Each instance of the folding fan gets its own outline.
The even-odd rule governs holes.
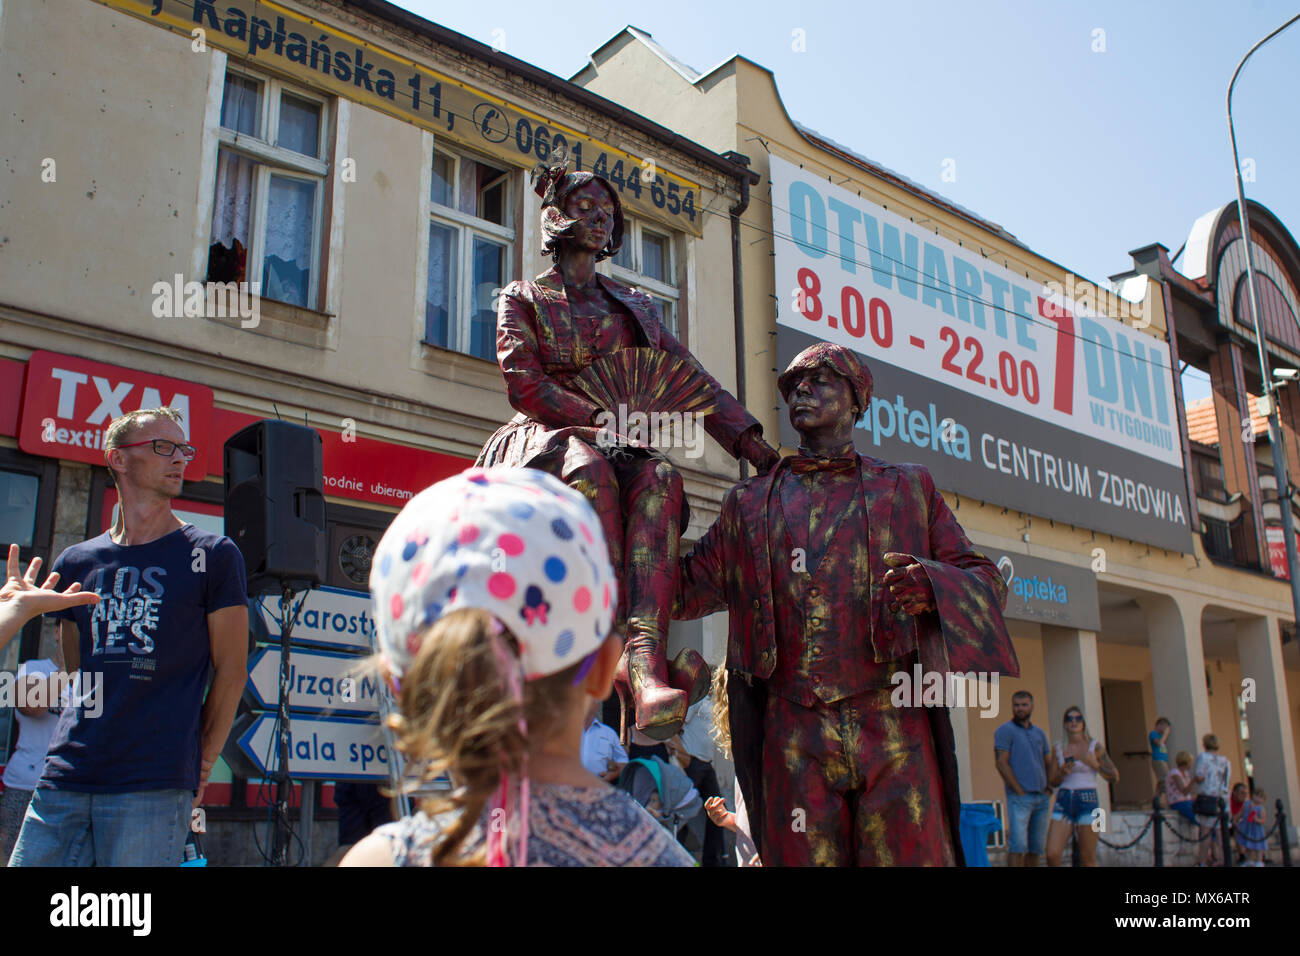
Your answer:
[[[582,392],[603,409],[613,411],[622,406],[630,411],[651,412],[691,412],[705,415],[716,409],[715,392],[696,366],[669,353],[649,348],[627,348],[599,358],[572,380],[571,384]]]

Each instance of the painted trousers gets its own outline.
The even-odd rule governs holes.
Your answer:
[[[765,866],[887,866],[954,865],[940,773],[927,714],[923,707],[893,707],[890,688],[870,691],[831,703],[806,707],[769,692],[767,700],[762,761],[763,811],[762,861]]]

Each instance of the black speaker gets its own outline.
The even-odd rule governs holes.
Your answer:
[[[265,418],[248,426],[231,436],[224,447],[225,530],[241,551],[246,564],[248,594],[280,593],[284,585],[296,590],[319,587],[325,577],[327,540],[323,486],[322,437],[310,427]]]

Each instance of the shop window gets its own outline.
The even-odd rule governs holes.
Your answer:
[[[231,68],[225,76],[207,277],[207,282],[258,281],[261,297],[316,310],[321,276],[323,202],[328,164],[324,155],[330,108],[326,100],[283,82]]]
[[[513,194],[516,177],[511,171],[463,155],[436,149],[433,156],[430,194],[427,201],[428,225],[428,252],[425,300],[425,342],[494,362],[496,351],[496,295],[506,283],[516,235],[513,225]]]
[[[672,236],[655,230],[634,219],[626,218],[623,243],[618,254],[610,260],[611,274],[615,279],[640,288],[654,300],[664,326],[676,337],[680,337],[678,320],[680,295],[675,250],[676,242]]]
[[[7,548],[9,544],[16,543],[23,549],[31,548],[34,544],[39,480],[35,475],[0,470],[0,546]]]

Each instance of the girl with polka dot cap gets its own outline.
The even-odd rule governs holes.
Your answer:
[[[350,851],[341,865],[690,865],[692,859],[638,803],[581,767],[581,739],[589,700],[607,698],[622,650],[622,638],[611,631],[619,594],[599,521],[584,497],[542,471],[523,469],[470,470],[428,488],[410,500],[382,538],[373,559],[370,582],[381,667],[397,696],[399,713],[390,717],[399,748],[424,782],[448,773],[455,787],[449,797],[422,799],[418,813],[377,830]]]

